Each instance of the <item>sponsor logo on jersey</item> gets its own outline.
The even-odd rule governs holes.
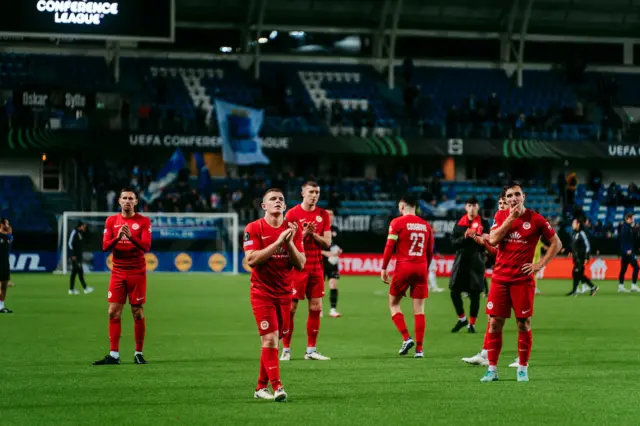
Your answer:
[[[521,234],[516,231],[509,234],[509,239],[516,240],[518,240],[522,238]]]

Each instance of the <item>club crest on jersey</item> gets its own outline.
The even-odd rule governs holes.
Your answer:
[[[140,224],[135,223],[132,225],[132,229],[134,230],[138,230],[140,226],[138,225]]]
[[[262,321],[260,324],[260,328],[263,330],[267,330],[269,327],[269,322],[267,321]]]
[[[473,223],[472,226],[473,229],[476,229],[478,227],[478,223]]]
[[[316,221],[319,223],[323,222],[322,221],[322,217],[320,216],[316,216]]]
[[[249,232],[245,232],[244,237],[244,241],[248,241],[250,239],[250,235]]]
[[[487,309],[491,309],[493,308],[493,304],[492,302],[488,302],[487,305]]]
[[[528,230],[531,228],[531,224],[528,222],[524,222],[522,226],[523,226],[523,229]]]

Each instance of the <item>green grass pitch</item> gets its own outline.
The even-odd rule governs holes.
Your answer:
[[[252,399],[258,370],[259,341],[248,298],[248,276],[158,274],[149,276],[145,356],[151,364],[144,366],[133,365],[133,322],[128,311],[124,317],[121,354],[124,365],[95,367],[90,364],[108,353],[106,302],[108,275],[88,276],[89,283],[98,289],[93,295],[68,296],[68,277],[49,275],[14,275],[15,287],[9,289],[8,307],[16,313],[0,316],[0,425],[161,425],[168,424],[207,425],[434,425],[640,425],[640,339],[638,333],[640,294],[617,294],[615,283],[604,283],[597,296],[564,297],[571,284],[561,281],[542,281],[533,321],[534,343],[528,384],[515,382],[515,370],[507,367],[516,355],[516,335],[513,320],[507,324],[499,370],[501,381],[493,383],[479,383],[485,368],[465,365],[459,358],[475,354],[481,347],[487,316],[481,314],[476,335],[449,333],[456,319],[448,293],[433,294],[427,302],[427,329],[424,360],[397,356],[401,340],[388,315],[386,288],[377,278],[344,277],[340,283],[340,319],[323,318],[318,348],[333,360],[326,362],[304,361],[306,315],[304,309],[297,315],[292,361],[281,366],[282,378],[291,399],[286,405]],[[413,328],[413,315],[407,315],[409,328]],[[407,301],[404,314],[410,313]]]

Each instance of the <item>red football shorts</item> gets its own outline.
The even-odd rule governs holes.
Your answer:
[[[293,291],[293,300],[300,300],[316,298],[324,298],[325,292],[324,271],[320,269],[318,271],[310,272],[292,271],[290,276],[292,281]]]
[[[424,264],[402,264],[396,266],[390,287],[389,294],[393,296],[400,296],[405,297],[407,289],[410,289],[410,297],[413,299],[424,299],[428,298],[428,275],[427,266]]]
[[[111,303],[125,304],[128,295],[129,305],[140,305],[146,303],[146,273],[119,271],[113,270],[111,276],[108,293],[108,302]]]
[[[532,278],[529,280],[512,283],[492,279],[489,291],[488,300],[486,307],[486,312],[488,315],[507,318],[511,318],[511,310],[513,309],[516,318],[524,318],[533,316],[533,312],[535,292],[535,284]]]
[[[291,297],[285,297],[279,298],[258,294],[251,292],[250,299],[253,312],[260,336],[275,332],[278,332],[280,338],[289,333],[291,306]]]

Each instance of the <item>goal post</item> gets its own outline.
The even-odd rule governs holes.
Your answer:
[[[152,225],[152,244],[150,252],[146,254],[148,272],[200,272],[238,274],[242,269],[240,254],[240,240],[239,217],[237,213],[140,213],[150,218]],[[102,242],[105,220],[110,216],[117,213],[67,211],[60,217],[59,236],[59,266],[57,272],[65,274],[70,273],[70,242],[71,234],[80,222],[87,224],[87,232],[83,234],[83,248],[84,252],[82,261],[85,272],[107,272],[112,268],[111,253],[102,252]]]

